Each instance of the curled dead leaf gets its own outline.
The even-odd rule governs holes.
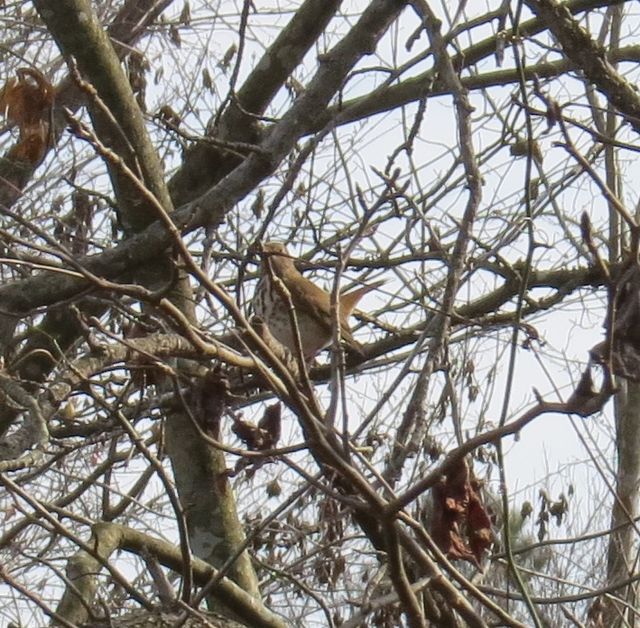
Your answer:
[[[231,428],[235,435],[252,451],[262,451],[275,448],[279,439],[281,431],[281,405],[279,403],[268,406],[266,409],[263,416],[256,425],[243,420],[239,416],[234,418],[234,422]]]
[[[50,143],[50,125],[52,109],[55,97],[55,91],[53,87],[43,74],[34,68],[22,68],[17,70],[17,76],[8,80],[0,90],[0,111],[11,125],[17,126],[19,130],[19,140],[9,153],[10,158],[36,164],[42,160]]]
[[[466,460],[462,459],[450,470],[432,490],[433,507],[432,535],[438,547],[452,559],[460,559],[470,561],[479,568],[484,553],[493,541],[490,517],[485,508],[479,493],[479,484],[473,475]]]

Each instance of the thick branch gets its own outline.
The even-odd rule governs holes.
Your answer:
[[[442,78],[438,76],[434,69],[430,69],[425,72],[394,85],[375,90],[373,93],[349,100],[329,108],[318,116],[314,124],[308,131],[310,134],[319,130],[330,120],[339,114],[339,123],[343,124],[395,109],[409,103],[418,101],[428,96],[449,94],[449,90]],[[452,57],[452,64],[460,71],[473,67],[481,61],[495,54],[497,47],[497,39],[495,35],[471,45]],[[518,83],[520,77],[517,70],[505,70],[460,78],[465,88],[471,90],[498,84]],[[573,14],[617,4],[620,0],[575,0],[566,4],[567,10]],[[539,33],[548,27],[541,18],[534,18],[520,24],[517,37],[529,37]],[[554,64],[546,64],[541,70],[542,77]],[[511,30],[507,30],[504,34],[507,39],[517,35]]]
[[[121,59],[130,52],[131,48],[146,31],[148,27],[173,0],[127,0],[107,30],[109,37],[118,42],[117,53]],[[0,159],[0,207],[11,207],[20,196],[24,188],[33,175],[39,164],[17,162],[7,157],[13,152],[13,146]],[[84,99],[77,84],[68,76],[56,88],[56,95],[53,114],[53,134],[56,141],[61,137],[65,127],[64,108],[76,112]]]
[[[97,16],[88,0],[63,0],[53,3],[43,0],[36,0],[34,4],[65,57],[75,59],[82,74],[88,79],[100,102],[91,102],[91,108],[96,128],[104,141],[120,155],[167,211],[171,210],[171,201],[164,182],[163,172],[160,161],[147,133],[142,113],[115,51]],[[115,168],[109,167],[123,217],[135,231],[154,220],[156,213],[149,207],[127,176]]]
[[[103,565],[116,550],[128,551],[140,555],[147,553],[156,557],[161,564],[178,572],[182,571],[182,557],[179,549],[173,545],[124,526],[112,523],[99,523],[94,526],[90,544],[96,555],[90,554],[81,549],[70,561],[66,571],[74,587],[68,587],[57,609],[57,613],[73,623],[80,623],[87,620],[86,605],[90,607],[97,587],[96,577]],[[264,628],[285,628],[286,622],[263,607],[260,602],[248,594],[229,579],[223,577],[215,585],[215,592],[225,599],[226,605],[249,625]],[[217,571],[202,560],[192,558],[193,577],[197,583],[203,585],[215,577]]]
[[[273,98],[321,35],[340,4],[341,0],[306,0],[264,54],[235,96],[231,104],[207,134],[219,139],[246,142],[257,142],[260,136],[253,117],[262,115]],[[192,200],[207,190],[240,163],[241,159],[235,155],[202,142],[196,145],[187,152],[183,165],[170,181],[169,186],[174,202],[182,204]]]
[[[533,12],[543,19],[546,25],[560,43],[566,56],[576,65],[618,111],[627,117],[628,121],[636,131],[640,133],[640,98],[636,90],[616,69],[608,60],[604,47],[599,44],[579,25],[565,5],[552,0],[526,0],[526,3]]]

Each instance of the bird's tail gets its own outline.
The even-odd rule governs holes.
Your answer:
[[[340,305],[341,313],[348,317],[353,311],[362,297],[369,292],[376,289],[385,283],[385,280],[381,280],[355,289],[340,295]]]

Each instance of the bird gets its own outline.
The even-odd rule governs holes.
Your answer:
[[[260,277],[252,303],[254,312],[267,326],[272,336],[289,350],[293,355],[297,355],[296,341],[291,322],[289,301],[282,287],[286,288],[295,312],[304,361],[308,363],[321,351],[332,343],[334,321],[331,311],[331,294],[303,276],[296,267],[292,258],[284,244],[279,242],[268,242],[262,245]],[[362,356],[361,345],[354,339],[348,321],[349,317],[359,301],[364,295],[380,286],[385,281],[380,281],[339,294],[340,313],[340,335],[347,350]],[[282,286],[277,286],[274,277],[281,280]]]

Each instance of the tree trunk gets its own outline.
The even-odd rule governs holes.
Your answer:
[[[639,530],[634,522],[638,515],[640,476],[640,384],[633,382],[623,382],[616,398],[615,410],[617,454],[616,487],[611,519],[612,533],[609,540],[607,570],[608,584],[613,585],[633,576],[638,557],[636,539]],[[615,626],[624,625],[625,607],[613,604],[607,611],[609,615],[607,625]],[[632,607],[636,607],[637,585],[633,584],[616,592]],[[633,621],[631,616],[627,621]]]

